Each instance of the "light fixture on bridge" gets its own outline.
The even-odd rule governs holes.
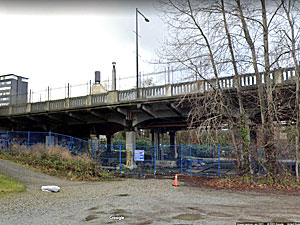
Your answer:
[[[100,71],[95,71],[95,84],[100,84],[101,80],[101,75]]]
[[[146,22],[150,22],[150,20],[143,15],[138,9],[137,7],[136,9],[136,84],[137,94],[137,98],[139,98],[139,75],[138,58],[138,14],[139,14],[144,18]]]

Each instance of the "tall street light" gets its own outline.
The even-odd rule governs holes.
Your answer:
[[[139,98],[139,74],[138,59],[139,55],[138,57],[138,14],[139,14],[144,18],[146,22],[150,22],[149,19],[146,18],[138,9],[137,7],[136,10],[136,84],[137,98]]]

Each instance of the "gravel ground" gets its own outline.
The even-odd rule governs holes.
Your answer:
[[[27,190],[22,193],[8,196],[0,199],[0,224],[35,224],[64,224],[164,224],[236,224],[236,222],[263,221],[283,222],[300,221],[300,196],[279,195],[250,192],[238,192],[208,189],[201,187],[195,187],[179,182],[180,187],[173,187],[171,179],[124,179],[116,181],[98,182],[78,182],[68,181],[35,172],[13,163],[0,160],[0,172],[16,178],[27,185]],[[61,186],[61,192],[57,193],[40,192],[40,186],[49,184]]]

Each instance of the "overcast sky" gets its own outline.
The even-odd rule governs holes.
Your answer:
[[[135,47],[135,7],[151,20],[147,24],[139,15],[139,35],[140,72],[150,72],[154,70],[153,66],[146,62],[156,58],[155,50],[159,48],[166,33],[166,28],[160,19],[154,5],[155,1],[135,1],[125,0],[121,1],[91,0],[22,0],[17,1],[11,0],[0,0],[0,66],[0,74],[13,74],[29,77],[29,87],[35,91],[44,89],[49,85],[53,87],[60,87],[69,82],[74,84],[87,82],[89,80],[94,80],[94,70],[100,70],[104,80],[111,76],[112,62],[117,62],[117,77],[136,76]],[[133,86],[124,80],[123,85]]]

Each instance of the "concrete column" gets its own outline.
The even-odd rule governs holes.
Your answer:
[[[258,140],[258,136],[257,132],[255,128],[250,128],[250,152],[249,156],[250,172],[252,174],[254,174],[254,167],[258,165],[255,164],[257,163],[253,161],[254,156],[255,158],[260,155],[260,150],[259,152],[257,148]]]
[[[152,138],[153,142],[153,145],[156,146],[156,152],[157,156],[156,159],[161,160],[161,156],[160,145],[160,138],[159,131],[155,130],[154,132],[153,130],[153,140]]]
[[[112,137],[109,133],[108,135],[107,133],[106,138],[107,142],[106,140],[107,146],[107,151],[110,152],[111,152],[111,141]]]
[[[89,148],[90,153],[93,158],[95,157],[95,153],[96,153],[99,141],[97,135],[95,134],[90,134],[89,140],[91,143],[90,147]]]
[[[165,88],[166,88],[166,94],[165,92],[166,96],[172,96],[172,85],[171,84],[167,84]]]
[[[126,168],[132,169],[136,167],[134,159],[134,152],[136,148],[136,132],[134,131],[126,131]]]
[[[161,146],[160,149],[160,156],[161,160],[164,160],[164,150],[165,150],[163,146]],[[159,137],[159,141],[160,143],[159,144],[163,143],[164,133],[160,133]]]
[[[170,150],[175,153],[173,155],[175,159],[179,156],[178,155],[177,150],[175,144],[176,146],[176,133],[175,131],[171,131],[169,132],[170,140]]]
[[[118,102],[118,91],[112,91],[108,92],[108,102],[113,103]]]
[[[31,103],[27,103],[26,112],[29,113],[31,112]]]
[[[46,103],[45,110],[48,111],[49,111],[50,107],[50,103],[51,102],[47,101],[46,101],[45,105]]]
[[[274,82],[275,84],[279,84],[282,83],[283,79],[282,74],[283,76],[282,71],[279,67],[279,69],[275,69],[273,73],[274,78],[273,76]]]
[[[199,93],[203,93],[205,90],[205,86],[204,88],[205,82],[203,81],[198,81],[197,84],[198,91]]]
[[[70,106],[70,100],[71,99],[67,98],[65,100],[65,108],[69,108]]]
[[[92,96],[90,95],[87,96],[88,105],[91,106],[92,104]]]

